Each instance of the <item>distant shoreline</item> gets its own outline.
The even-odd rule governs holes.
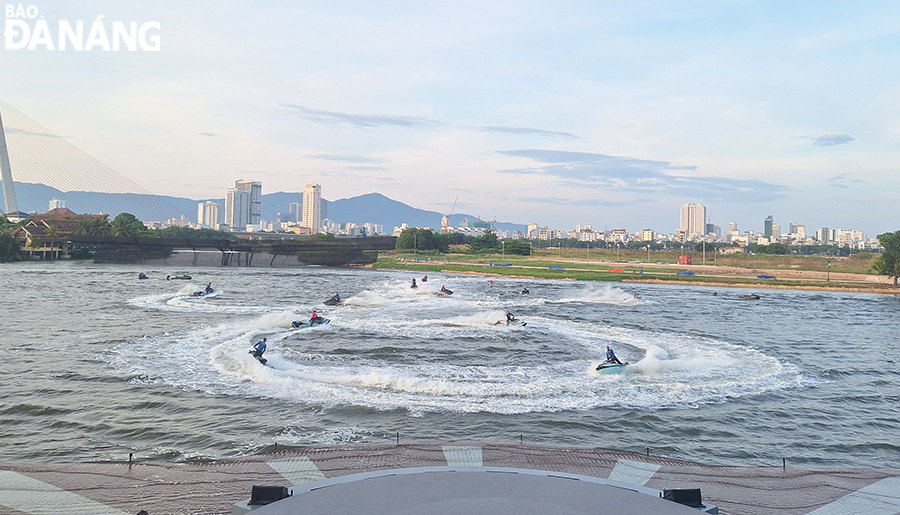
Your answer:
[[[769,282],[765,280],[754,281],[755,277],[743,276],[735,276],[733,278],[751,282],[735,282],[710,280],[698,274],[699,280],[662,279],[649,277],[643,278],[634,274],[617,275],[602,279],[582,278],[566,276],[554,276],[539,274],[530,275],[522,274],[522,270],[508,269],[510,273],[498,272],[496,267],[491,267],[491,271],[469,270],[454,270],[452,266],[473,266],[473,263],[423,262],[405,264],[400,262],[382,263],[378,268],[385,269],[464,274],[500,278],[564,280],[574,281],[579,280],[597,282],[616,282],[636,284],[665,284],[728,288],[726,287],[746,288],[850,292],[896,295],[900,294],[900,287],[893,287],[886,283],[868,283],[873,285],[864,287],[865,281],[859,281],[860,284],[848,284],[847,280],[833,280],[832,284],[842,284],[846,286],[831,286],[815,276],[816,272],[790,271],[796,277],[792,280],[807,280],[810,284],[781,284]],[[732,267],[712,267],[707,265],[703,268],[715,270],[735,269]],[[585,272],[582,270],[568,269],[572,272]],[[752,269],[755,274],[759,270]]]
[[[819,291],[836,291],[870,293],[900,294],[900,288],[881,288],[848,286],[848,287],[817,285],[786,285],[759,283],[726,283],[706,281],[672,281],[657,279],[623,279],[622,282],[633,283],[662,284],[670,284],[727,287],[752,288],[781,289]]]

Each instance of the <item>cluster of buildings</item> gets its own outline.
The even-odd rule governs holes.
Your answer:
[[[680,213],[680,228],[674,233],[674,240],[681,243],[702,241],[726,243],[743,247],[753,244],[766,245],[777,243],[789,245],[834,245],[856,249],[878,249],[879,245],[876,238],[866,238],[862,231],[854,229],[838,229],[823,227],[818,229],[813,233],[807,231],[805,225],[792,222],[783,230],[782,225],[775,222],[774,217],[769,214],[763,221],[763,232],[758,232],[751,230],[740,231],[736,222],[729,222],[727,231],[723,232],[719,226],[707,222],[706,208],[702,204],[693,203],[682,205]]]
[[[763,222],[763,232],[750,230],[740,231],[736,222],[729,222],[727,231],[723,232],[719,226],[709,223],[705,206],[698,203],[689,203],[681,206],[679,228],[672,234],[658,233],[648,228],[631,234],[623,229],[605,230],[601,231],[595,230],[589,225],[580,225],[568,230],[552,230],[534,223],[528,225],[526,234],[501,232],[497,235],[504,238],[520,238],[540,240],[571,238],[587,242],[598,241],[626,244],[632,242],[651,242],[661,244],[682,244],[695,242],[722,243],[741,248],[747,247],[752,244],[763,245],[778,243],[789,245],[833,245],[855,249],[879,249],[879,244],[876,238],[866,238],[862,231],[854,229],[838,229],[823,227],[809,233],[804,225],[792,222],[783,230],[781,224],[775,223],[773,216],[769,215]]]
[[[325,206],[321,197],[322,189],[320,184],[306,185],[302,193],[302,203],[290,203],[287,214],[278,213],[276,221],[265,220],[261,217],[262,193],[262,183],[257,181],[248,181],[237,179],[233,188],[226,189],[224,211],[219,203],[212,201],[198,203],[197,224],[184,218],[166,221],[166,225],[188,226],[235,232],[286,232],[309,235],[324,232],[338,235],[361,236],[380,234],[384,233],[382,225],[371,223],[337,223],[327,219],[325,215]]]

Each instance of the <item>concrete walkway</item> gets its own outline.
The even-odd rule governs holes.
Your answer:
[[[593,477],[657,490],[700,488],[703,501],[717,506],[723,515],[832,515],[856,513],[878,515],[900,514],[900,470],[870,469],[821,469],[769,467],[714,467],[609,450],[468,442],[428,442],[409,444],[377,444],[293,449],[284,452],[207,463],[187,464],[158,462],[112,463],[0,464],[0,514],[132,514],[145,510],[148,515],[175,514],[230,514],[232,505],[249,499],[253,485],[291,486],[359,473],[419,467],[499,467],[549,471]]]

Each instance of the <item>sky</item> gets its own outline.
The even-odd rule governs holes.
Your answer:
[[[683,203],[704,203],[711,223],[760,232],[768,214],[786,230],[788,224],[863,230],[868,238],[900,227],[900,2],[761,1],[498,1],[486,2],[205,1],[87,2],[37,2],[25,16],[4,4],[6,34],[0,52],[0,99],[152,193],[200,199],[221,197],[236,179],[262,181],[264,193],[301,191],[306,184],[321,183],[323,198],[334,200],[375,192],[418,208],[563,229],[588,224],[596,228],[675,232]],[[149,24],[146,35],[159,37],[158,50],[104,50],[98,35],[89,49],[58,48],[58,27],[83,21],[85,47],[96,22],[113,38],[113,22]],[[10,20],[28,25],[34,49],[21,48],[22,29],[10,36]],[[38,21],[45,19],[50,37],[39,38]]]

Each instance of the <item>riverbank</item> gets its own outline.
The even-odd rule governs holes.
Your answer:
[[[803,270],[792,264],[790,269],[775,265],[769,257],[761,259],[759,263],[747,260],[748,267],[725,265],[691,265],[663,262],[598,260],[567,258],[543,255],[508,258],[497,261],[495,256],[477,256],[458,254],[425,256],[381,253],[373,268],[449,273],[474,274],[492,277],[601,281],[658,284],[674,284],[708,286],[858,292],[900,294],[900,288],[892,286],[888,277],[865,273],[831,272],[830,265],[824,270]],[[764,267],[756,264],[770,265]]]

